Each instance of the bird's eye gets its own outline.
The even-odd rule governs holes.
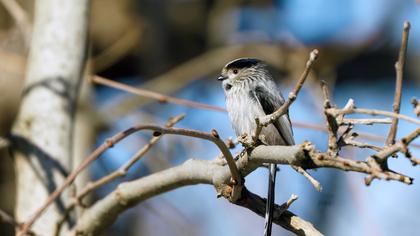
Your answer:
[[[238,72],[237,68],[236,70],[235,68],[233,71],[234,74],[237,74]]]

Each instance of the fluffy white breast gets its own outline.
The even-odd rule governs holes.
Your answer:
[[[242,84],[235,85],[231,87],[226,87],[227,83],[223,83],[225,93],[226,101],[226,108],[233,128],[237,136],[239,136],[245,133],[249,135],[253,135],[256,129],[256,125],[255,118],[265,116],[264,110],[257,100],[252,98],[249,91],[255,88],[256,84],[250,83],[246,85]],[[283,142],[277,130],[274,125],[270,125],[262,129],[260,138],[270,145],[283,144]],[[261,86],[265,86],[264,83],[259,82],[258,85]]]

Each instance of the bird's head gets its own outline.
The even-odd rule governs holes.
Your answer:
[[[222,70],[218,80],[223,82],[224,87],[227,88],[247,82],[251,80],[257,80],[260,74],[264,75],[266,71],[264,62],[260,60],[252,58],[240,58],[232,61],[226,64]]]

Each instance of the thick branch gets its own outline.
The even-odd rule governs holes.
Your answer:
[[[117,218],[120,213],[147,199],[182,186],[198,184],[209,184],[214,185],[216,189],[224,187],[224,184],[229,183],[230,177],[230,172],[228,168],[214,163],[210,161],[196,160],[188,160],[183,164],[145,177],[137,180],[120,184],[117,189],[103,199],[98,201],[89,209],[87,209],[78,222],[74,230],[74,234],[79,235],[97,235]],[[316,231],[311,224],[293,215],[293,213],[288,212],[283,215],[276,215],[275,223],[295,232],[304,232],[309,228],[315,232]],[[243,175],[250,173],[261,163],[266,161],[258,158],[251,158],[256,160],[251,162],[245,157],[238,160],[237,164]],[[278,162],[285,163],[293,162],[294,157],[300,156],[302,153],[298,146],[292,147],[283,147],[291,158],[286,155],[279,157]],[[254,211],[251,207],[261,207],[259,205],[245,206]],[[260,147],[256,147],[257,153]]]
[[[104,228],[114,221],[121,212],[149,198],[182,186],[202,183],[214,185],[219,195],[228,196],[232,188],[229,186],[231,175],[229,168],[219,165],[214,162],[195,160],[189,160],[182,165],[162,171],[134,181],[121,184],[116,190],[101,200],[94,204],[91,208],[86,210],[75,229],[75,233],[82,235],[94,235],[100,232]],[[340,157],[333,157],[325,153],[320,153],[309,143],[305,143],[301,145],[289,146],[267,146],[261,145],[257,147],[237,160],[236,165],[240,171],[242,176],[246,176],[264,163],[269,163],[293,165],[301,167],[305,169],[325,167],[339,169],[347,171],[354,171],[368,174],[378,178],[382,178],[388,180],[394,180],[409,184],[413,181],[410,178],[392,171],[378,171],[366,162],[351,160]],[[401,141],[406,145],[417,137],[419,131],[409,135]],[[386,148],[394,149],[399,143]],[[289,227],[296,227],[291,225],[289,219]]]
[[[124,131],[120,132],[108,139],[99,147],[86,158],[84,160],[64,181],[62,185],[55,190],[41,207],[37,209],[35,213],[25,224],[25,229],[29,229],[34,222],[39,218],[49,205],[51,205],[60,195],[74,180],[80,173],[103,153],[114,145],[130,135],[141,130],[150,130],[155,131],[153,135],[158,136],[162,134],[171,134],[194,137],[210,141],[216,144],[223,154],[228,164],[234,184],[241,185],[242,180],[233,158],[227,146],[220,138],[214,129],[211,134],[194,130],[177,128],[161,127],[157,125],[136,125]]]
[[[298,235],[314,236],[323,234],[318,231],[311,223],[305,221],[298,217],[293,213],[287,210],[289,206],[296,198],[291,198],[287,203],[280,205],[274,205],[273,222],[278,225]],[[240,199],[236,202],[234,204],[247,208],[263,218],[265,215],[266,199],[262,198],[254,193],[250,192],[245,188],[243,188]]]

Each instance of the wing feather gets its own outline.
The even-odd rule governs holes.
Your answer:
[[[273,94],[267,89],[261,86],[257,86],[254,91],[255,96],[264,111],[266,115],[272,114],[275,111],[284,103],[284,99],[282,98],[280,94]],[[293,135],[292,126],[290,121],[288,111],[286,114],[280,117],[277,121],[273,122],[273,124],[284,141],[286,145],[294,145],[294,140]]]

